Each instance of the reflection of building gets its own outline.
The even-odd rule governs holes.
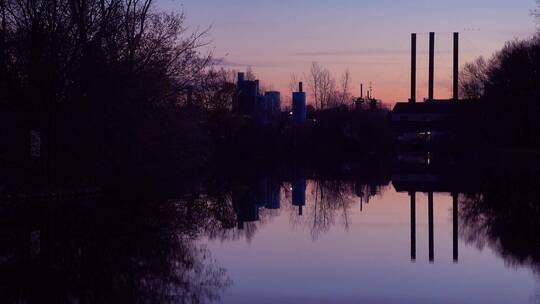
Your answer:
[[[280,184],[276,182],[270,181],[268,187],[269,185],[269,190],[267,198],[266,206],[264,206],[268,209],[272,210],[276,210],[280,209]]]
[[[257,202],[257,198],[254,191],[251,187],[247,187],[233,191],[232,200],[233,206],[237,216],[238,229],[244,229],[244,223],[255,222],[259,220],[259,207]]]
[[[428,244],[429,260],[432,264],[435,260],[434,255],[434,193],[429,191],[428,196]],[[409,192],[410,199],[411,217],[410,224],[411,222],[411,260],[416,261],[416,192]],[[453,260],[457,263],[459,258],[458,241],[458,194],[452,194],[453,204]]]
[[[280,209],[280,183],[268,178],[262,178],[250,186],[237,189],[234,191],[232,197],[234,209],[237,215],[238,229],[244,229],[244,223],[256,222],[260,220],[259,210],[263,208],[274,210]]]
[[[393,166],[392,183],[397,192],[408,193],[410,197],[411,219],[411,260],[416,260],[416,207],[417,203],[416,198],[417,193],[427,193],[428,197],[428,240],[429,258],[430,262],[434,262],[434,193],[452,193],[453,205],[453,253],[454,261],[457,262],[458,258],[458,197],[457,193],[466,193],[472,191],[480,178],[473,168],[468,167],[468,171],[464,172],[463,167],[457,167],[454,159],[444,157],[440,155],[429,152],[425,154],[416,154],[402,155],[398,156],[396,161]]]
[[[415,153],[401,154],[396,157],[393,164],[392,183],[398,192],[423,192],[427,193],[432,192],[461,193],[474,192],[478,187],[483,175],[482,171],[472,165],[458,165],[461,161],[450,155],[444,155],[440,153],[426,152],[428,153]]]
[[[261,208],[271,209],[272,210],[276,210],[280,208],[280,184],[272,179],[266,178],[262,178],[259,182],[259,188],[257,194],[257,198],[259,202],[258,206]]]
[[[303,208],[306,204],[306,190],[307,186],[306,179],[302,178],[298,178],[293,181],[292,186],[292,204],[293,206],[297,206],[299,209],[299,215],[303,215]]]
[[[379,193],[378,188],[379,187],[375,184],[366,185],[365,183],[358,181],[356,181],[354,187],[355,193],[360,199],[360,211],[363,211],[363,205],[365,204],[369,204],[369,203],[371,199],[372,198]]]

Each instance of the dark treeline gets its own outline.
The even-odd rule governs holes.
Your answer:
[[[510,41],[488,61],[482,57],[465,65],[461,73],[461,92],[464,98],[469,99],[479,100],[480,106],[475,114],[460,122],[463,126],[458,138],[466,144],[484,146],[495,148],[540,148],[540,36],[538,35],[530,39]]]
[[[81,0],[38,1],[30,0],[1,1],[0,94],[3,127],[1,160],[5,165],[19,168],[34,163],[35,173],[46,175],[47,179],[65,169],[74,167],[80,176],[95,176],[96,172],[105,175],[137,166],[144,166],[144,160],[185,159],[185,154],[205,158],[204,151],[186,151],[186,146],[196,150],[200,145],[190,144],[200,139],[197,121],[181,119],[190,116],[178,106],[187,89],[204,87],[216,73],[207,70],[211,57],[200,54],[199,49],[205,45],[204,32],[188,33],[184,15],[156,11],[151,0]],[[30,155],[33,149],[37,150],[38,155]],[[196,164],[198,159],[189,161]],[[38,160],[29,160],[33,156]]]
[[[236,73],[215,67],[206,39],[207,30],[193,31],[188,28],[184,14],[162,12],[156,9],[152,0],[1,0],[0,5],[0,163],[4,173],[0,183],[20,186],[50,184],[60,186],[86,184],[98,186],[108,183],[117,183],[121,177],[137,178],[158,175],[174,177],[199,175],[217,164],[248,169],[252,164],[304,159],[315,162],[372,156],[385,156],[395,148],[387,110],[373,99],[355,99],[350,92],[350,79],[347,71],[338,82],[326,69],[314,63],[306,78],[313,106],[308,106],[308,121],[300,126],[294,125],[287,111],[269,124],[262,124],[255,118],[234,112],[238,92]],[[540,142],[540,120],[539,97],[540,36],[527,40],[510,42],[489,60],[480,59],[465,66],[461,74],[462,98],[476,100],[479,106],[455,123],[457,147],[539,148]]]
[[[284,160],[305,162],[338,161],[361,157],[372,156],[377,153],[386,153],[390,151],[392,146],[392,131],[388,119],[388,110],[379,108],[375,109],[353,110],[345,106],[321,110],[308,106],[308,121],[300,126],[293,125],[289,113],[283,113],[281,119],[274,124],[268,125],[260,125],[256,120],[248,118],[241,118],[231,113],[220,113],[220,122],[211,130],[217,133],[213,136],[220,145],[216,147],[220,160],[228,159],[230,161]]]
[[[1,236],[0,255],[0,293],[4,303],[97,303],[218,303],[222,294],[232,283],[227,271],[211,255],[210,251],[197,240],[209,230],[216,230],[220,223],[213,215],[226,208],[218,202],[198,198],[137,200],[124,197],[108,197],[83,201],[60,201],[49,204],[19,204],[5,205],[0,212],[1,226],[5,233]],[[223,214],[220,219],[228,217]]]
[[[163,175],[194,174],[213,163],[242,161],[246,159],[277,158],[298,152],[306,156],[335,154],[351,150],[372,153],[390,143],[385,110],[351,111],[343,107],[310,112],[310,118],[319,122],[300,128],[292,128],[287,114],[270,126],[260,126],[253,118],[236,116],[232,111],[237,89],[234,72],[214,68],[211,53],[205,53],[207,30],[189,31],[183,14],[161,12],[155,8],[152,0],[66,0],[45,1],[25,0],[1,0],[0,5],[0,130],[0,162],[6,173],[4,184],[19,178],[15,184],[24,185],[45,181],[49,184],[62,186],[83,183],[100,185],[103,180],[117,181],[119,176],[133,177],[159,173]]]
[[[219,303],[222,293],[233,284],[228,271],[215,260],[202,240],[206,238],[216,240],[252,239],[262,226],[270,224],[273,218],[281,213],[290,214],[290,224],[294,227],[307,227],[314,239],[327,232],[332,226],[341,225],[348,229],[352,208],[359,208],[359,198],[367,205],[374,196],[382,194],[389,185],[389,177],[379,180],[360,175],[350,175],[346,181],[325,172],[322,180],[307,180],[320,173],[297,172],[285,179],[274,175],[211,179],[176,194],[147,197],[134,193],[119,195],[107,195],[85,200],[60,200],[52,202],[4,203],[0,211],[0,227],[4,233],[0,236],[0,294],[5,303],[39,303],[44,302],[67,303],[93,302],[172,303]],[[304,193],[302,203],[296,196],[299,189]],[[304,205],[304,216],[298,214],[298,205]],[[300,189],[296,188],[298,184],[304,184]]]
[[[537,176],[537,171],[508,171],[486,174],[479,187],[473,194],[463,195],[460,200],[460,234],[468,243],[473,244],[480,248],[489,247],[502,257],[509,266],[530,268],[538,276],[540,269],[540,239],[537,233],[540,221],[540,181]]]

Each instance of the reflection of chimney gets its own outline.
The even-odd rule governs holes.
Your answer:
[[[429,240],[429,259],[430,263],[434,263],[434,221],[433,192],[429,192],[428,195],[428,212]]]
[[[458,195],[456,194],[452,194],[453,202],[453,259],[454,263],[457,263],[459,259],[458,237]]]
[[[301,178],[298,178],[293,181],[292,188],[292,205],[295,206],[299,207],[299,215],[303,215],[303,206],[305,206],[306,202],[306,189],[307,185],[306,180]]]
[[[416,100],[416,42],[417,38],[416,33],[412,33],[414,34],[411,34],[411,89],[410,102],[415,104]]]
[[[410,195],[411,221],[411,260],[414,261],[416,260],[416,193],[411,191]]]
[[[435,33],[430,31],[429,36],[429,68],[428,95],[428,101],[433,101],[434,99],[434,67],[435,37]]]
[[[458,94],[459,92],[458,88],[459,82],[459,33],[455,32],[454,35],[454,39],[453,50],[454,54],[453,59],[453,100],[457,102],[459,98]]]

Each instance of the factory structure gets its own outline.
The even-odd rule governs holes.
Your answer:
[[[371,109],[375,109],[380,102],[380,101],[373,97],[373,90],[371,82],[370,81],[369,87],[366,93],[366,96],[364,96],[364,90],[363,83],[360,84],[360,97],[355,100],[354,103],[354,109],[357,110],[361,110],[365,109],[365,106],[367,106]]]
[[[239,72],[237,82],[237,93],[234,104],[233,110],[238,114],[252,117],[262,124],[268,124],[279,120],[282,114],[281,107],[281,93],[276,91],[268,91],[261,95],[259,80],[246,80],[245,73]],[[303,91],[302,83],[299,83],[299,87],[298,92],[294,92],[292,98],[293,102],[292,107],[292,119],[295,124],[303,124],[307,118],[306,95]]]
[[[245,224],[252,223],[260,221],[260,210],[264,209],[271,210],[279,210],[283,207],[281,199],[281,183],[269,178],[263,178],[253,183],[250,187],[235,190],[232,194],[232,203],[236,214],[237,224],[237,229],[241,230],[245,229]],[[290,203],[293,207],[298,209],[298,215],[303,216],[303,207],[306,206],[306,196],[307,182],[306,178],[299,177],[291,181],[291,187],[292,197]]]
[[[453,95],[451,99],[435,99],[434,90],[435,50],[435,33],[431,32],[429,35],[429,57],[428,98],[423,102],[417,102],[416,93],[416,69],[417,57],[416,59],[417,34],[411,34],[411,78],[410,99],[406,102],[397,102],[393,108],[391,117],[395,138],[401,142],[411,142],[418,141],[431,142],[441,140],[450,140],[454,137],[453,131],[458,123],[461,116],[474,108],[475,104],[459,99],[459,33],[453,33]]]

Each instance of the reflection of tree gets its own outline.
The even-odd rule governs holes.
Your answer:
[[[358,190],[358,186],[354,182],[335,180],[318,180],[316,181],[309,181],[307,189],[308,194],[306,205],[306,214],[303,216],[298,216],[297,211],[293,208],[290,213],[291,215],[291,224],[295,227],[303,226],[309,229],[313,239],[316,239],[325,233],[329,231],[332,226],[336,225],[337,216],[341,218],[340,222],[347,231],[349,229],[350,221],[350,207],[357,205],[357,195],[355,189]],[[364,199],[380,193],[383,188],[374,185],[364,187],[370,191]]]
[[[343,224],[344,228],[348,230],[350,223],[350,208],[358,203],[358,197],[364,203],[368,203],[371,198],[377,195],[381,195],[388,183],[386,179],[376,180],[367,178],[366,183],[359,181],[355,182],[339,180],[314,180],[306,183],[304,178],[297,179],[291,183],[286,183],[267,177],[258,177],[219,185],[212,188],[204,198],[206,208],[208,212],[203,223],[205,234],[210,240],[237,240],[245,238],[249,243],[260,228],[268,223],[283,210],[290,214],[290,219],[292,227],[303,227],[308,228],[314,240],[327,231],[338,222]],[[299,216],[300,206],[305,210],[303,215]],[[303,190],[306,186],[305,196]]]
[[[26,208],[17,208],[8,213],[4,211],[2,218],[3,239],[0,246],[0,280],[2,297],[5,302],[41,302],[68,303],[82,302],[99,303],[197,303],[218,301],[223,290],[231,284],[225,270],[212,259],[209,251],[196,241],[202,229],[196,219],[204,219],[209,214],[205,200],[190,199],[189,201],[120,202],[109,200],[84,206],[50,206]],[[30,238],[36,230],[39,237],[37,254],[32,254]]]
[[[382,195],[382,193],[386,190],[386,186],[384,186],[372,184],[367,185],[360,182],[355,183],[355,194],[360,198],[360,202],[363,204],[369,204],[369,203],[373,197]]]
[[[281,183],[271,179],[263,178],[253,181],[240,183],[231,185],[229,189],[224,189],[219,193],[207,198],[207,203],[212,214],[204,226],[206,236],[212,240],[218,239],[222,241],[227,240],[236,240],[244,238],[248,241],[252,240],[259,228],[265,225],[273,218],[279,214],[279,210],[272,210],[267,208],[273,198],[280,196],[281,190]]]
[[[501,256],[507,264],[513,267],[526,267],[532,269],[535,273],[540,274],[540,232],[540,180],[533,175],[521,173],[517,174],[507,174],[503,177],[497,176],[486,178],[485,187],[480,193],[463,197],[460,204],[460,217],[462,221],[461,236],[469,243],[474,244],[480,248],[488,246]]]

